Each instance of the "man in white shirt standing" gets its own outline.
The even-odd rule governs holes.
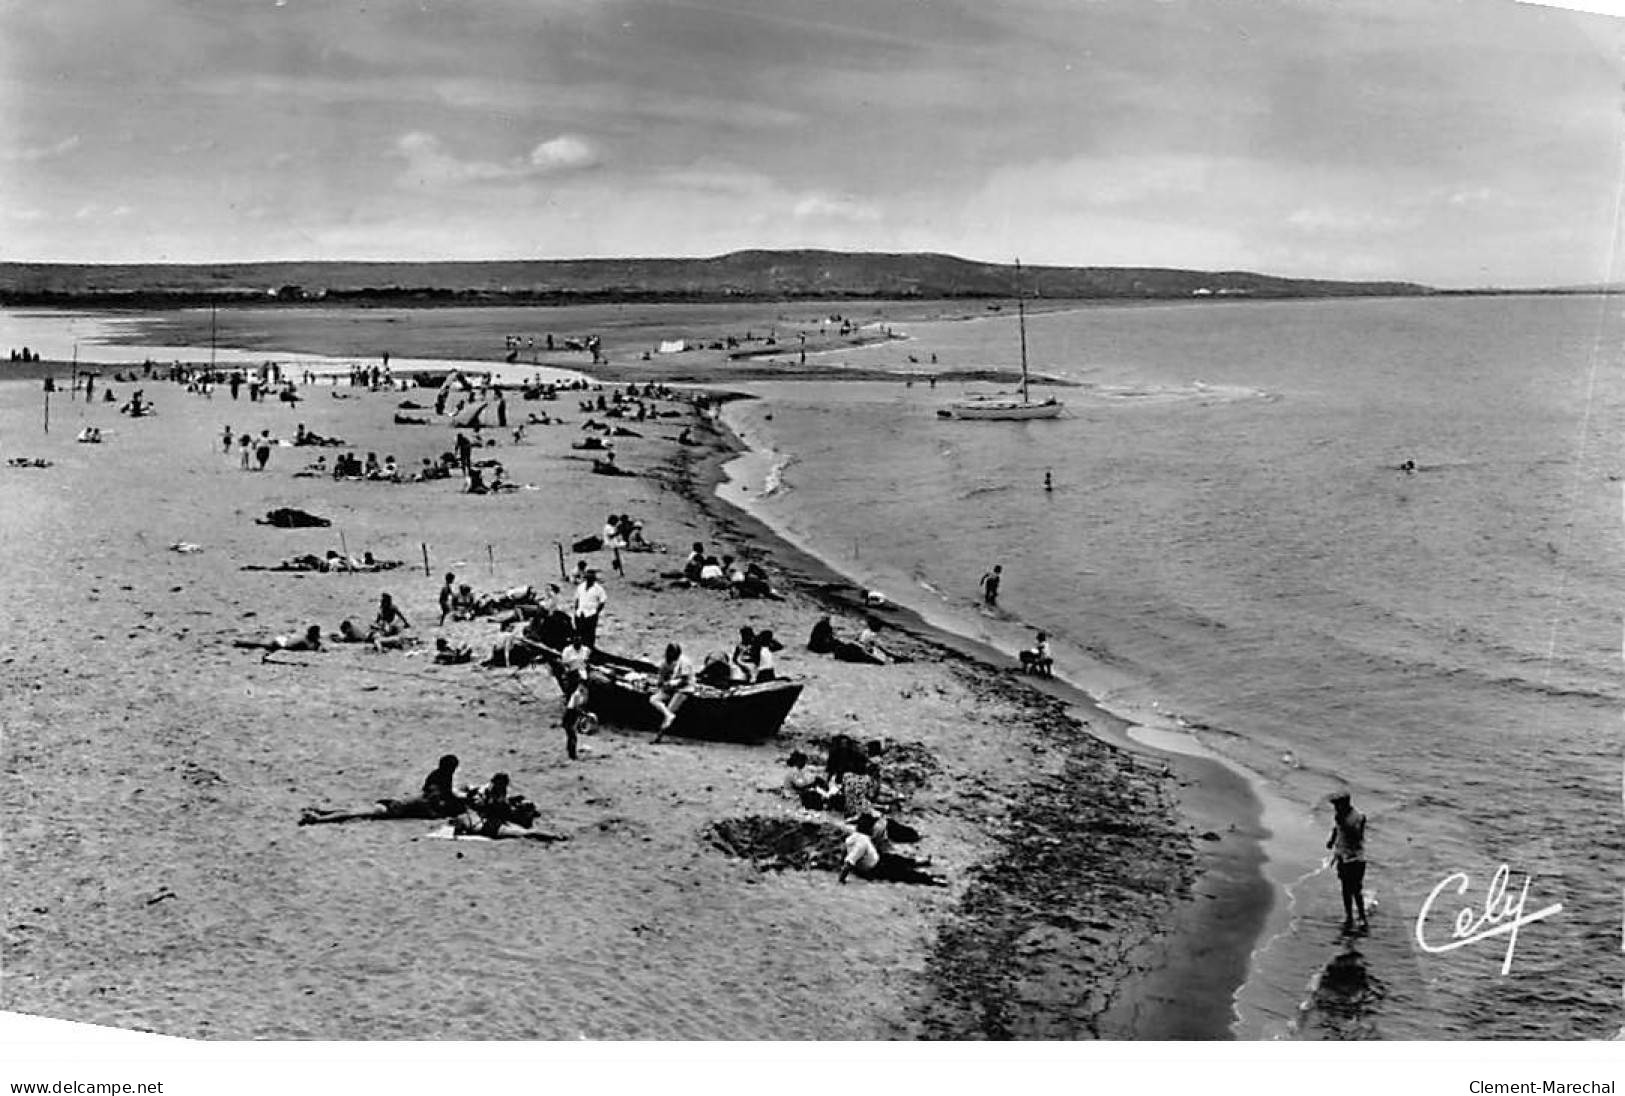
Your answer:
[[[607,592],[600,582],[597,570],[589,569],[585,573],[576,593],[574,615],[575,630],[582,643],[589,647],[596,647],[596,636],[599,617],[607,601]]]

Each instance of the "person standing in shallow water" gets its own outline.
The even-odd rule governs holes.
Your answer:
[[[1350,795],[1346,792],[1337,792],[1330,800],[1334,808],[1334,824],[1326,847],[1332,850],[1332,857],[1341,886],[1342,902],[1345,914],[1344,925],[1345,930],[1353,928],[1356,908],[1361,928],[1367,926],[1367,917],[1363,893],[1363,882],[1366,866],[1364,847],[1366,816],[1352,808]]]
[[[997,605],[999,590],[1002,580],[1002,565],[994,565],[991,571],[983,575],[980,581],[984,604],[991,607]]]

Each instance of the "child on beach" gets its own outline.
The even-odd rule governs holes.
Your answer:
[[[980,581],[984,604],[990,607],[996,607],[1002,578],[1002,565],[994,565],[990,572],[984,574]]]
[[[1023,671],[1040,676],[1052,676],[1053,661],[1046,631],[1037,631],[1034,648],[1022,650],[1019,655]]]
[[[1350,793],[1340,791],[1329,797],[1334,809],[1334,825],[1326,845],[1331,851],[1341,888],[1341,895],[1345,916],[1343,928],[1347,930],[1354,928],[1354,915],[1357,907],[1360,926],[1365,928],[1368,923],[1363,893],[1363,882],[1366,865],[1364,853],[1366,817],[1352,808]]]

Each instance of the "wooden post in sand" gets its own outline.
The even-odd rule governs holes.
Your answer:
[[[54,386],[51,378],[47,377],[45,382],[44,391],[44,432],[48,434],[49,430],[49,398]]]
[[[424,571],[426,578],[431,577],[429,558],[426,542],[420,542],[422,550]]]
[[[488,562],[490,573],[494,578],[494,553],[493,546],[488,544],[487,548],[488,554]]]
[[[339,533],[341,540],[341,550],[346,561],[350,559],[346,541],[341,529]]]

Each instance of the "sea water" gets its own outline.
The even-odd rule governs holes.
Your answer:
[[[866,584],[946,625],[1016,652],[1041,627],[1055,642],[1058,668],[1166,743],[1210,749],[1253,774],[1268,803],[1270,873],[1281,898],[1237,1002],[1237,1034],[1265,1038],[1611,1037],[1621,1026],[1621,596],[1625,305],[1609,298],[1524,296],[1081,308],[1027,317],[1032,369],[1083,387],[1040,389],[1067,402],[1066,418],[1026,423],[944,420],[937,415],[963,388],[925,373],[1020,363],[1014,316],[909,325],[911,341],[829,356],[837,364],[894,366],[921,374],[911,383],[768,383],[728,415],[760,454],[724,492]],[[1345,934],[1337,880],[1322,864],[1332,791],[1346,787],[1368,819],[1370,933]],[[1490,883],[1503,863],[1529,912],[1561,903],[1562,909],[1511,934]],[[996,611],[978,604],[978,578],[997,562],[1006,576]],[[1466,910],[1499,934],[1463,944],[1453,933]]]

